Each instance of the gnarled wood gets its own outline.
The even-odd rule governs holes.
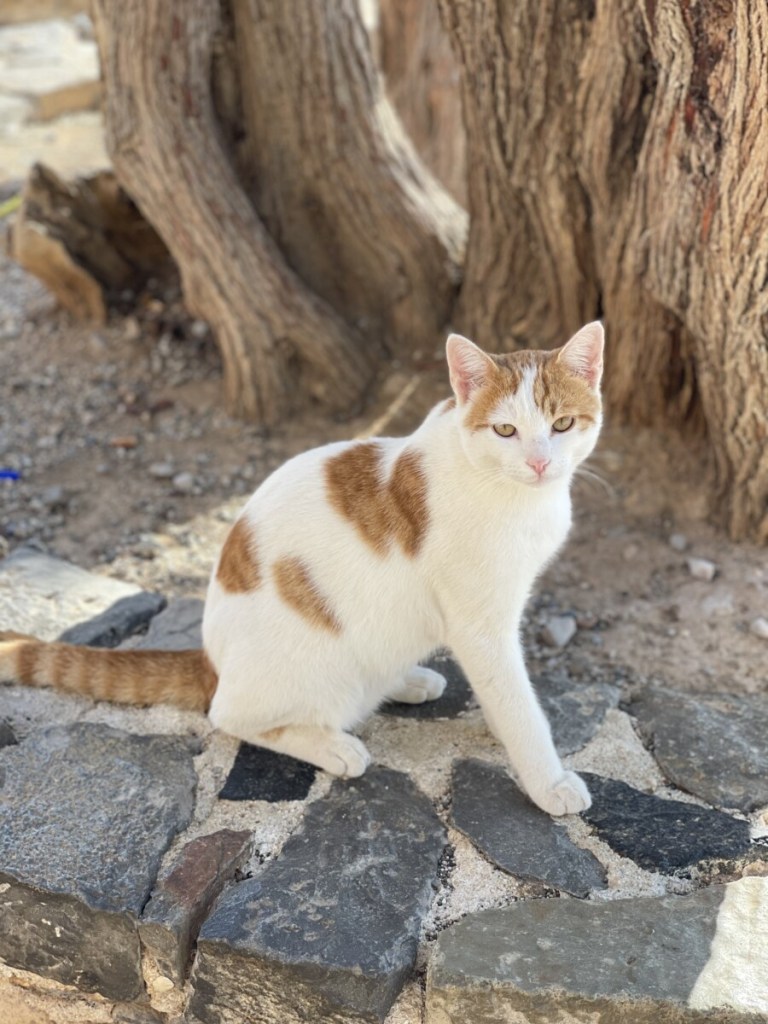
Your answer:
[[[768,8],[741,0],[705,5],[662,3],[640,6],[628,1],[599,7],[594,32],[603,53],[587,62],[587,81],[604,81],[607,64],[622,60],[613,41],[611,61],[604,60],[608,40],[635,39],[653,76],[644,91],[648,117],[634,155],[634,166],[616,205],[593,203],[595,235],[605,315],[613,349],[606,389],[611,406],[632,423],[682,422],[691,411],[700,410],[706,419],[718,473],[719,491],[715,505],[733,537],[768,541],[768,201],[765,188],[768,133]],[[606,139],[606,127],[595,116],[609,105],[595,95],[585,109],[585,124],[596,138]],[[621,156],[614,153],[599,177],[607,183]],[[615,88],[610,107],[615,113],[622,90]]]
[[[574,105],[579,59],[590,27],[585,5],[577,0],[543,0],[509,3],[499,0],[440,0],[442,15],[462,71],[462,86],[468,153],[467,179],[470,225],[463,285],[455,320],[459,327],[489,350],[509,350],[520,344],[542,347],[560,343],[596,313],[598,293],[589,228],[589,203],[571,157],[580,134]]]
[[[462,70],[470,159],[468,176],[471,225],[459,320],[486,345],[545,344],[565,338],[576,325],[603,312],[608,332],[606,391],[614,416],[634,423],[683,424],[705,418],[718,473],[719,491],[716,507],[734,537],[768,541],[768,204],[765,188],[765,154],[768,150],[768,10],[745,0],[724,0],[715,4],[599,0],[594,5],[568,0],[533,0],[512,4],[474,0],[439,0]]]
[[[440,21],[437,0],[380,0],[376,40],[377,58],[386,82],[386,91],[419,155],[429,169],[459,203],[466,204],[466,144],[459,88],[459,70],[447,36]]]
[[[384,92],[356,0],[325,0],[321,4],[298,0],[231,0],[244,116],[240,167],[255,208],[287,261],[309,287],[370,339],[383,339],[390,350],[406,358],[414,349],[434,345],[449,319],[456,289],[466,230],[466,215],[420,162]]]
[[[120,180],[166,242],[180,269],[186,301],[193,312],[210,322],[224,356],[226,394],[232,412],[271,424],[309,398],[336,412],[351,412],[362,396],[372,373],[373,355],[335,312],[308,290],[289,267],[246,196],[223,144],[212,101],[210,75],[213,38],[219,27],[218,4],[205,0],[127,0],[123,4],[94,0],[93,13],[104,73],[108,147]]]

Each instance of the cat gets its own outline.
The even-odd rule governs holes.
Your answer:
[[[558,350],[489,355],[461,335],[451,334],[445,346],[453,396],[436,406],[411,436],[333,443],[292,458],[265,480],[248,501],[226,539],[211,576],[203,617],[203,652],[108,651],[44,643],[13,634],[0,635],[0,678],[32,685],[49,685],[101,699],[140,704],[167,702],[208,712],[212,725],[240,739],[311,763],[337,776],[360,776],[370,761],[366,747],[351,731],[384,701],[423,702],[441,697],[446,679],[420,662],[440,646],[448,646],[464,668],[490,728],[505,748],[514,773],[532,801],[552,816],[578,812],[590,806],[589,790],[578,775],[564,769],[526,670],[519,634],[520,619],[535,579],[564,542],[571,523],[570,483],[577,468],[594,449],[601,425],[602,325],[587,324]]]

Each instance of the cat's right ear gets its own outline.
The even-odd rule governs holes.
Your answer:
[[[458,334],[450,334],[447,340],[446,352],[449,369],[451,386],[460,404],[465,403],[477,389],[486,382],[495,369],[495,364],[481,349],[468,339]]]

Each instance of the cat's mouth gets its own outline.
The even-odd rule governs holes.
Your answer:
[[[526,482],[530,487],[539,488],[548,484],[557,479],[558,473],[546,471],[540,474],[532,474],[530,477],[526,477]]]

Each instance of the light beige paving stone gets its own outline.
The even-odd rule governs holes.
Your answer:
[[[65,629],[101,613],[121,598],[139,593],[140,589],[135,585],[86,571],[70,563],[29,548],[21,547],[0,563],[0,629],[28,633],[44,640],[55,640]]]
[[[595,903],[568,899],[531,901],[468,916],[439,937],[428,971],[426,1024],[507,1024],[511,1022],[574,1024],[649,1024],[706,1021],[710,1024],[765,1024],[768,1008],[768,878],[751,877],[723,886],[712,886],[689,895]]]

